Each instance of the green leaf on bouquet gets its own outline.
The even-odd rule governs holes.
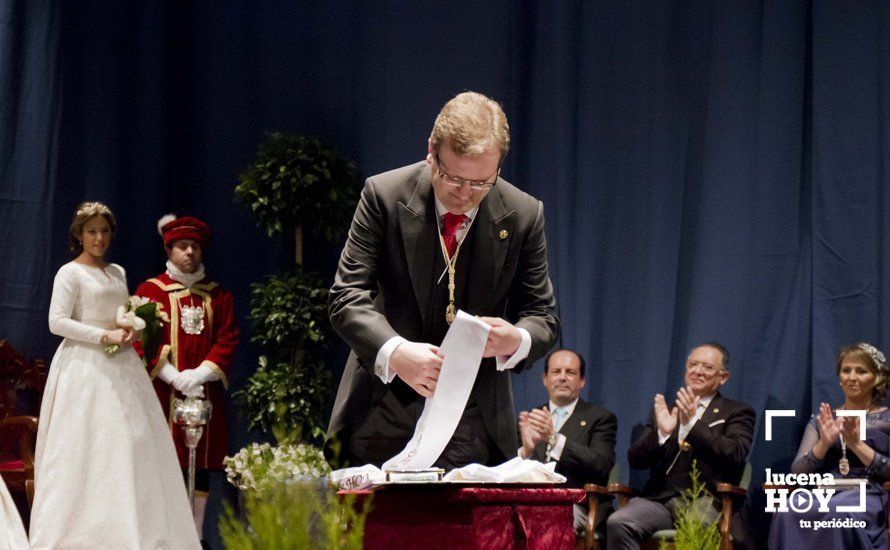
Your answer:
[[[141,341],[143,352],[143,359],[146,363],[157,355],[158,349],[161,345],[162,329],[162,323],[158,316],[158,302],[148,302],[132,310],[140,318],[145,322],[146,326],[141,335]]]

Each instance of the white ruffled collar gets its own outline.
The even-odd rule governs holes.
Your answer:
[[[200,281],[205,278],[205,270],[202,262],[194,273],[189,274],[181,271],[169,260],[165,263],[167,268],[166,272],[169,277],[175,281],[180,283],[189,288]]]

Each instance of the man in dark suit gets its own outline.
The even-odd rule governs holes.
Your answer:
[[[517,438],[509,370],[518,371],[545,354],[555,341],[559,328],[547,265],[542,203],[498,177],[509,146],[509,127],[499,104],[480,94],[465,91],[448,102],[439,113],[429,138],[427,160],[369,178],[362,192],[330,295],[330,315],[333,326],[352,349],[339,386],[328,431],[327,456],[340,464],[380,464],[400,452],[412,436],[426,398],[434,394],[442,362],[438,348],[458,308],[478,316],[492,326],[471,394],[455,431],[436,464],[449,469],[471,463],[496,464],[516,454]]]
[[[519,415],[519,424],[522,447],[518,453],[524,458],[532,458],[541,462],[556,462],[556,471],[567,478],[567,486],[582,487],[586,483],[607,484],[610,471],[615,463],[615,447],[617,427],[616,415],[606,409],[580,399],[580,392],[585,384],[585,365],[583,357],[574,351],[564,349],[553,352],[546,360],[542,380],[549,396],[548,404]],[[588,512],[586,505],[575,505],[575,524],[576,532],[582,533],[586,527]],[[603,518],[607,510],[603,509],[597,516]]]
[[[716,519],[719,501],[712,496],[719,482],[738,484],[744,472],[747,456],[752,444],[755,420],[754,410],[748,405],[724,398],[718,390],[729,378],[729,352],[717,342],[708,342],[693,349],[686,362],[685,386],[678,391],[675,406],[669,410],[663,395],[657,394],[654,399],[653,414],[642,435],[629,447],[628,458],[630,465],[637,469],[650,468],[650,478],[639,497],[631,499],[627,505],[610,516],[607,523],[609,549],[639,548],[641,541],[659,530],[672,528],[676,509],[681,502],[681,494],[691,486],[690,470],[694,459],[709,492],[711,518]]]

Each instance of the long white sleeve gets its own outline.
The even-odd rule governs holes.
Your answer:
[[[48,318],[50,332],[56,335],[73,340],[90,343],[99,344],[105,331],[101,328],[88,325],[75,320],[72,317],[79,293],[79,284],[76,273],[71,269],[63,266],[56,275],[54,282]]]

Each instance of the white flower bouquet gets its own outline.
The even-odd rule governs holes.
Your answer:
[[[161,304],[139,296],[130,296],[126,305],[119,306],[116,313],[116,326],[127,329],[132,329],[139,333],[143,351],[143,359],[147,360],[154,357],[160,344],[161,330],[164,323],[170,323],[169,317]],[[109,355],[115,354],[121,347],[117,344],[105,345],[105,352]]]
[[[267,443],[252,443],[231,457],[227,457],[223,460],[228,481],[241,490],[254,490],[259,492],[271,485],[304,481],[317,481],[328,476],[331,470],[320,449],[307,444],[284,444],[274,447]]]

